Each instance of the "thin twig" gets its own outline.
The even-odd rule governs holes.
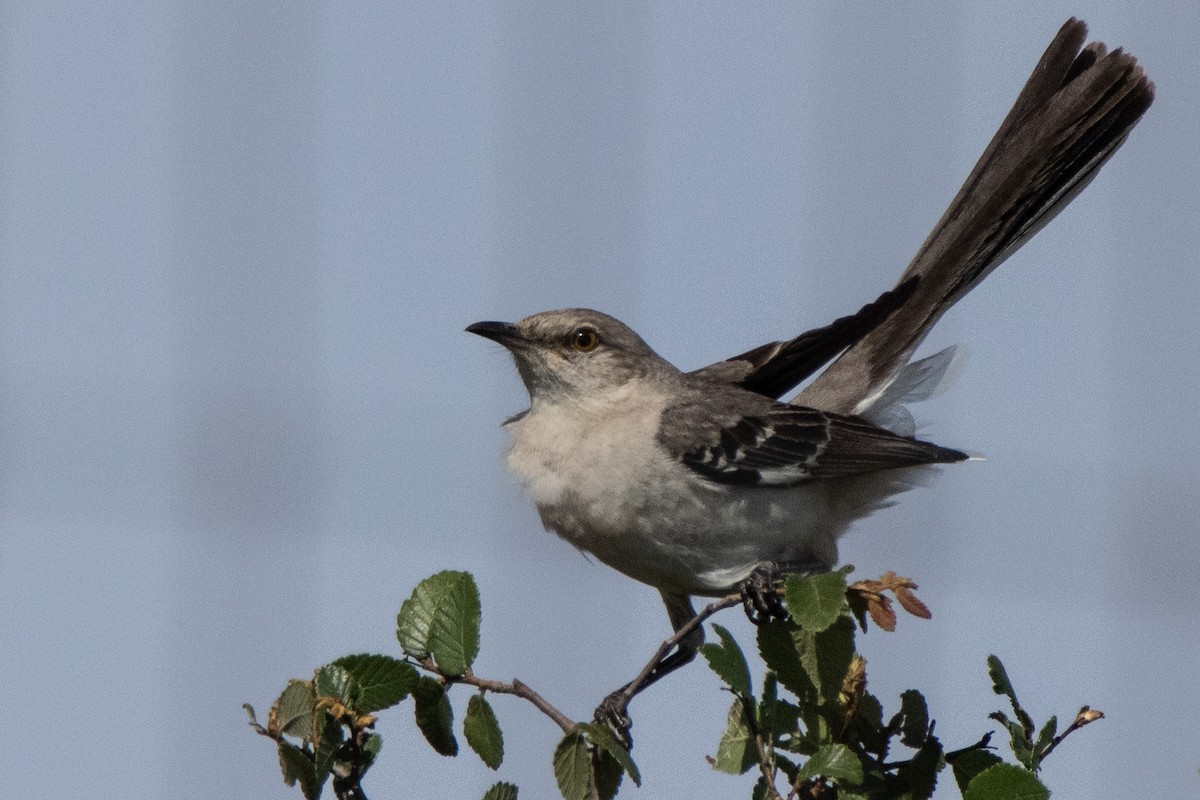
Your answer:
[[[577,724],[527,685],[516,679],[509,683],[479,677],[468,669],[462,676],[446,676],[441,674],[433,660],[428,657],[417,662],[423,669],[439,675],[449,683],[461,683],[499,694],[509,694],[525,699],[549,717],[567,734],[576,730]]]
[[[442,674],[433,660],[429,657],[415,661],[420,667],[439,676],[448,683],[461,683],[499,694],[508,694],[523,698],[528,701],[552,720],[567,734],[576,730],[578,724],[517,678],[509,683],[479,677],[468,669],[462,676],[447,676]],[[671,650],[715,613],[741,603],[741,594],[731,594],[709,604],[676,631],[660,645],[649,662],[625,688],[629,698],[634,696],[652,676],[655,668]]]
[[[622,693],[627,700],[637,695],[653,677],[656,669],[668,653],[709,618],[721,610],[740,604],[742,600],[741,594],[731,594],[709,604],[661,643],[649,661],[633,680],[626,685]]]
[[[1085,705],[1081,708],[1076,717],[1067,729],[1055,737],[1038,758],[1039,764],[1070,734],[1082,727],[1104,717],[1103,712]]]
[[[755,719],[752,709],[746,707],[746,699],[742,697],[743,709],[754,736],[758,757],[759,767],[766,787],[767,797],[771,800],[783,800],[775,785],[775,777],[776,769]]]

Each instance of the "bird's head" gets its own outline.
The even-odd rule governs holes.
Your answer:
[[[466,327],[467,331],[493,340],[505,346],[512,354],[532,402],[556,402],[599,397],[651,372],[674,371],[673,367],[656,353],[630,328],[612,317],[590,309],[565,309],[538,313],[514,323],[494,322],[479,322]]]

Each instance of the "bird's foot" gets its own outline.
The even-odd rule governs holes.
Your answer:
[[[782,600],[783,578],[778,566],[772,562],[756,567],[740,586],[740,592],[747,617],[756,625],[761,625],[775,619],[784,620],[790,618]]]
[[[604,727],[610,731],[621,745],[628,751],[632,750],[633,743],[631,734],[632,722],[628,714],[628,707],[630,699],[625,688],[613,692],[606,697],[595,710],[594,715],[595,723]]]

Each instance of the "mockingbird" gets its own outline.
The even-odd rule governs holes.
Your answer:
[[[1054,38],[967,181],[892,290],[854,314],[785,342],[774,342],[690,373],[672,366],[623,323],[594,310],[568,309],[536,314],[514,323],[478,322],[466,328],[509,349],[530,397],[530,408],[504,423],[513,440],[506,459],[530,492],[546,528],[619,571],[660,591],[675,630],[694,617],[691,595],[718,596],[745,587],[761,586],[781,571],[830,569],[836,562],[836,542],[852,522],[886,505],[935,465],[965,460],[965,453],[917,439],[905,403],[926,399],[946,379],[953,350],[912,362],[913,352],[940,316],[1067,205],[1110,158],[1152,102],[1154,88],[1132,56],[1095,42],[1084,47],[1086,25],[1072,18]],[[652,680],[690,660],[703,638],[699,628],[656,668]],[[637,687],[626,686],[608,699],[619,720]],[[833,363],[789,401],[778,400],[835,357]]]

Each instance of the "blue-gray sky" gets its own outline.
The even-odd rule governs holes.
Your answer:
[[[619,316],[680,367],[695,367],[850,312],[891,284],[960,184],[1056,28],[1073,13],[1091,22],[1093,36],[1136,53],[1160,88],[1157,102],[1121,152],[1073,206],[943,320],[927,348],[962,341],[973,354],[952,392],[918,409],[924,436],[989,458],[956,467],[851,533],[841,551],[866,576],[892,569],[916,579],[935,617],[864,638],[871,688],[890,704],[910,685],[925,690],[947,745],[975,742],[997,704],[983,670],[987,653],[999,653],[1031,711],[1068,717],[1085,702],[1109,714],[1053,755],[1044,776],[1061,797],[1196,794],[1200,747],[1195,606],[1200,428],[1193,402],[1200,384],[1200,79],[1193,42],[1200,6],[1141,2],[650,4],[40,3],[0,4],[0,672],[8,688],[0,744],[3,795],[49,797],[287,797],[270,746],[247,729],[240,703],[266,708],[287,679],[350,651],[396,652],[392,615],[418,579],[446,567],[473,571],[484,596],[482,675],[523,679],[577,718],[634,673],[668,629],[656,593],[582,557],[547,533],[501,462],[503,417],[524,407],[523,389],[503,351],[461,331],[467,323],[580,304]],[[644,797],[738,796],[751,784],[707,770],[729,699],[699,664],[659,685],[633,705]],[[554,796],[549,758],[558,730],[519,700],[496,698],[509,750],[497,777],[468,753],[451,763],[431,753],[404,713],[383,716],[384,751],[367,789],[381,798],[432,785],[472,798],[498,777],[519,783],[526,798]],[[751,628],[730,611],[722,621],[749,645]]]

